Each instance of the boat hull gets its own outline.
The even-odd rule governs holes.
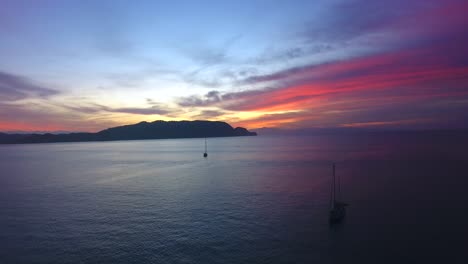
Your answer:
[[[329,223],[331,224],[335,224],[339,223],[343,221],[346,215],[346,211],[345,206],[336,206],[330,211],[329,216]]]

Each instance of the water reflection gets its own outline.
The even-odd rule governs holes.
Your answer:
[[[320,263],[353,262],[404,263],[408,256],[428,261],[451,254],[452,260],[460,256],[466,240],[464,224],[468,217],[463,210],[467,196],[465,190],[467,172],[462,140],[447,141],[443,138],[387,135],[383,137],[350,136],[213,138],[209,140],[210,154],[207,159],[202,159],[203,141],[199,139],[7,146],[0,146],[0,187],[0,208],[3,216],[0,220],[0,244],[7,246],[1,261],[6,263],[35,261],[39,263],[91,262],[128,263],[154,262],[163,263],[291,263],[316,262]],[[328,223],[331,172],[330,163],[337,161],[337,173],[341,176],[343,196],[351,205],[344,225],[330,229]],[[452,245],[446,241],[459,241]]]

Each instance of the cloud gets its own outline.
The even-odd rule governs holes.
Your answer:
[[[109,127],[125,124],[130,119],[120,120],[116,119],[114,113],[134,115],[155,115],[170,116],[179,113],[179,110],[154,105],[149,107],[110,107],[97,104],[89,104],[76,106],[72,105],[59,104],[52,102],[29,103],[27,104],[9,104],[0,102],[0,116],[2,116],[2,120],[0,120],[0,130],[7,131],[17,130],[32,131],[56,131],[60,130],[77,131],[97,131]]]
[[[316,118],[316,115],[307,111],[299,111],[295,112],[291,112],[270,114],[265,114],[258,117],[241,120],[238,121],[234,124],[237,126],[247,127],[251,129],[254,129],[266,127],[273,127],[290,126],[294,124],[298,124],[307,120],[312,120]]]
[[[468,50],[463,46],[468,44],[468,36],[459,31],[459,34],[425,43],[423,43],[417,46],[398,50],[381,52],[368,55],[345,59],[329,61],[325,63],[317,64],[312,64],[288,68],[272,73],[260,75],[251,75],[238,82],[238,85],[259,85],[285,83],[294,84],[305,83],[313,81],[317,82],[334,81],[342,80],[360,76],[370,76],[374,75],[391,74],[399,72],[409,72],[445,68],[449,70],[452,68],[459,69],[468,65]]]
[[[220,102],[222,100],[221,93],[218,91],[214,90],[209,92],[203,96],[192,95],[192,96],[178,98],[176,103],[180,106],[185,107],[195,107],[210,106]]]
[[[165,106],[158,104],[154,104],[150,107],[119,107],[115,108],[101,105],[97,104],[89,104],[84,106],[79,106],[63,105],[61,106],[65,108],[77,112],[89,114],[93,113],[102,112],[121,113],[141,115],[167,115],[177,110],[175,110]]]
[[[243,122],[249,126],[292,126],[297,125],[314,127],[331,126],[366,126],[419,125],[431,123],[465,124],[468,100],[468,37],[466,33],[468,5],[465,1],[450,0],[406,1],[378,1],[352,0],[332,2],[332,9],[325,10],[319,20],[309,21],[301,28],[292,28],[283,34],[282,41],[273,40],[271,46],[265,48],[262,43],[241,43],[252,49],[237,53],[230,49],[240,36],[216,43],[199,41],[193,41],[179,49],[188,63],[187,67],[164,73],[154,67],[157,61],[144,60],[146,67],[136,57],[138,50],[134,50],[128,28],[120,27],[120,14],[111,12],[110,18],[100,24],[102,17],[107,18],[105,6],[91,14],[90,25],[98,22],[90,43],[103,55],[126,59],[127,66],[138,61],[141,67],[129,67],[130,71],[108,77],[121,86],[138,86],[155,78],[169,77],[179,83],[181,78],[186,84],[209,87],[211,91],[177,98],[178,110],[150,100],[141,107],[112,107],[95,104],[70,104],[61,118],[95,118],[99,116],[114,116],[118,113],[133,115],[159,115],[179,117],[194,114],[193,118],[217,118],[231,115],[239,124]],[[29,98],[47,99],[59,92],[17,75],[0,73],[0,102],[14,102]],[[15,112],[29,120],[35,119],[35,111],[23,112],[16,105],[8,120],[13,120]],[[261,55],[251,53],[259,47],[265,51]],[[235,111],[252,113],[235,116]],[[45,120],[54,123],[51,113]],[[46,110],[37,112],[47,117]],[[252,56],[243,61],[241,56]],[[0,108],[7,109],[5,105],[0,104]],[[40,107],[36,106],[31,108],[37,111]],[[244,118],[260,115],[258,118]]]
[[[306,24],[305,28],[299,35],[311,43],[349,43],[357,39],[366,39],[371,40],[366,44],[377,44],[384,45],[385,49],[393,47],[396,42],[404,45],[409,44],[414,40],[421,38],[421,33],[425,32],[432,36],[438,31],[437,27],[446,30],[448,24],[454,24],[454,17],[462,18],[466,10],[466,4],[459,0],[453,0],[441,1],[437,0],[415,1],[396,0],[392,1],[378,1],[352,0],[350,1],[340,1],[335,3],[327,10],[325,10],[319,23],[312,21]],[[431,28],[429,25],[436,26]]]
[[[241,81],[240,84],[252,84],[268,82],[284,80],[285,79],[295,75],[306,74],[310,73],[316,68],[320,66],[321,65],[311,65],[309,66],[295,67],[269,74],[261,75],[256,75],[250,76]]]
[[[255,110],[284,107],[286,108],[307,106],[312,100],[332,95],[336,96],[346,94],[361,94],[362,96],[373,91],[388,90],[390,94],[398,95],[403,93],[407,90],[422,91],[427,95],[438,96],[445,94],[454,96],[462,94],[468,78],[468,67],[445,63],[443,58],[438,62],[430,53],[426,54],[430,60],[435,60],[435,63],[427,64],[428,60],[416,53],[404,53],[385,54],[319,66],[314,66],[284,71],[267,76],[261,76],[252,80],[256,82],[267,82],[272,80],[286,82],[285,86],[260,93],[261,98],[249,98],[236,105],[245,110]],[[230,105],[231,110],[234,105]]]
[[[365,98],[356,96],[356,99],[348,98],[337,98],[333,97],[325,99],[333,102],[313,106],[309,106],[305,111],[300,111],[270,114],[265,114],[254,118],[239,120],[235,122],[235,126],[242,126],[251,128],[272,127],[295,128],[322,128],[345,127],[383,127],[387,128],[391,127],[406,128],[468,128],[467,118],[468,108],[467,97],[459,99],[455,97],[447,97],[446,99],[434,98],[429,97],[425,99],[417,98],[410,101],[398,100],[402,98],[390,98],[386,99],[378,96]]]
[[[366,55],[390,49],[395,46],[395,42],[402,42],[392,38],[398,35],[399,28],[395,29],[397,22],[425,11],[430,10],[431,4],[423,3],[423,1],[406,1],[398,0],[390,2],[380,1],[350,0],[352,1],[339,1],[327,3],[328,8],[323,10],[319,21],[313,17],[302,25],[284,34],[281,40],[273,43],[261,54],[253,59],[253,62],[259,65],[270,64],[296,64],[298,68],[306,61],[327,62],[331,60],[348,58],[358,55]]]
[[[251,126],[260,127],[264,125],[289,125],[296,122],[306,126],[336,126],[348,124],[366,125],[415,125],[419,126],[437,123],[449,123],[453,126],[468,126],[466,122],[460,122],[463,118],[463,113],[467,107],[468,88],[468,38],[459,30],[457,34],[432,36],[435,41],[405,48],[342,60],[331,61],[327,63],[315,64],[289,68],[268,74],[248,76],[238,84],[245,86],[265,87],[265,88],[235,92],[222,92],[218,91],[200,96],[195,95],[179,99],[180,106],[201,107],[217,107],[224,110],[237,111],[260,111],[273,113],[273,116],[265,115],[257,119],[237,121]],[[455,108],[449,104],[435,104],[441,101],[454,102],[463,98]],[[293,117],[273,112],[299,112]]]
[[[211,119],[215,118],[220,117],[226,114],[226,112],[217,110],[204,110],[197,114],[192,116],[192,118],[197,119]]]
[[[337,3],[324,14],[321,23],[309,23],[303,33],[310,41],[319,42],[328,42],[347,41],[354,38],[374,32],[380,32],[386,29],[394,21],[398,21],[408,16],[413,15],[420,10],[428,5],[422,1],[412,1],[412,2],[397,0],[391,2],[381,1],[375,1],[356,0],[352,1],[345,1]]]
[[[148,115],[165,115],[171,112],[170,110],[158,108],[157,107],[143,108],[129,107],[125,107],[127,108],[107,108],[104,110],[109,112],[126,113],[131,114]]]
[[[197,85],[204,87],[214,88],[219,87],[224,83],[222,79],[218,76],[216,76],[217,74],[206,74],[202,73],[202,70],[199,70],[188,73],[182,75],[183,81],[186,83]],[[213,75],[215,76],[217,77],[212,77]]]
[[[259,56],[254,59],[253,62],[260,65],[274,63],[283,63],[291,61],[296,59],[300,59],[307,58],[311,56],[333,51],[339,48],[343,48],[343,45],[339,45],[335,43],[299,43],[301,44],[296,44],[296,46],[284,48],[278,50],[276,49],[270,48],[266,50]]]
[[[190,45],[181,45],[178,50],[185,57],[194,63],[194,68],[187,72],[179,74],[184,82],[209,88],[219,87],[228,83],[232,82],[234,77],[231,73],[230,69],[236,66],[235,58],[229,55],[229,51],[234,44],[240,39],[242,38],[242,35],[235,35],[218,43],[203,44],[203,40],[196,42],[191,42]]]
[[[207,68],[202,68],[191,72],[185,73],[181,75],[185,83],[211,88],[215,88],[219,89],[228,86],[237,85],[238,81],[244,79],[248,76],[253,75],[258,73],[257,68],[249,66],[231,65],[224,65],[226,66],[213,67],[206,69]]]
[[[440,1],[436,0],[420,1],[379,1],[351,0],[332,3],[329,8],[323,11],[320,21],[314,20],[307,22],[299,29],[293,29],[291,34],[284,36],[285,41],[281,41],[281,44],[274,44],[254,60],[261,66],[265,64],[296,65],[288,69],[295,68],[299,70],[305,65],[309,65],[313,62],[320,64],[334,62],[338,60],[351,59],[362,56],[366,56],[395,51],[403,49],[436,45],[441,41],[450,41],[459,49],[463,49],[460,39],[464,34],[467,22],[465,14],[468,10],[468,3],[457,0]],[[277,46],[282,48],[273,48]]]
[[[0,101],[15,101],[22,100],[28,98],[44,98],[52,96],[60,93],[56,90],[49,88],[36,84],[32,81],[24,77],[16,75],[3,72],[0,72]]]
[[[115,126],[119,123],[107,116],[97,116],[85,117],[82,112],[67,111],[66,114],[60,109],[52,105],[46,105],[34,103],[28,103],[27,105],[19,104],[8,104],[0,103],[0,115],[2,118],[0,121],[0,131],[78,131],[96,131],[103,128]]]

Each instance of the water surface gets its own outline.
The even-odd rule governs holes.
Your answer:
[[[190,139],[13,145],[0,145],[0,263],[416,263],[463,263],[467,256],[464,251],[468,241],[467,176],[466,136],[462,135],[457,139],[439,136],[389,135],[365,136],[334,136],[297,137],[275,136],[216,138],[208,140],[209,157],[203,159],[204,139]],[[342,183],[342,198],[351,204],[345,223],[331,229],[327,221],[332,161],[337,162],[337,171]]]

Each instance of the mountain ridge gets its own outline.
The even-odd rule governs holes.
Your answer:
[[[226,122],[197,120],[193,121],[164,121],[158,120],[151,122],[145,121],[135,124],[119,126],[105,129],[95,133],[80,132],[76,133],[56,134],[47,133],[43,134],[14,134],[0,133],[0,144],[15,144],[38,143],[69,142],[109,141],[126,140],[164,139],[179,138],[227,137],[240,136],[256,136],[257,132],[251,132],[244,128],[240,127],[234,128]]]

